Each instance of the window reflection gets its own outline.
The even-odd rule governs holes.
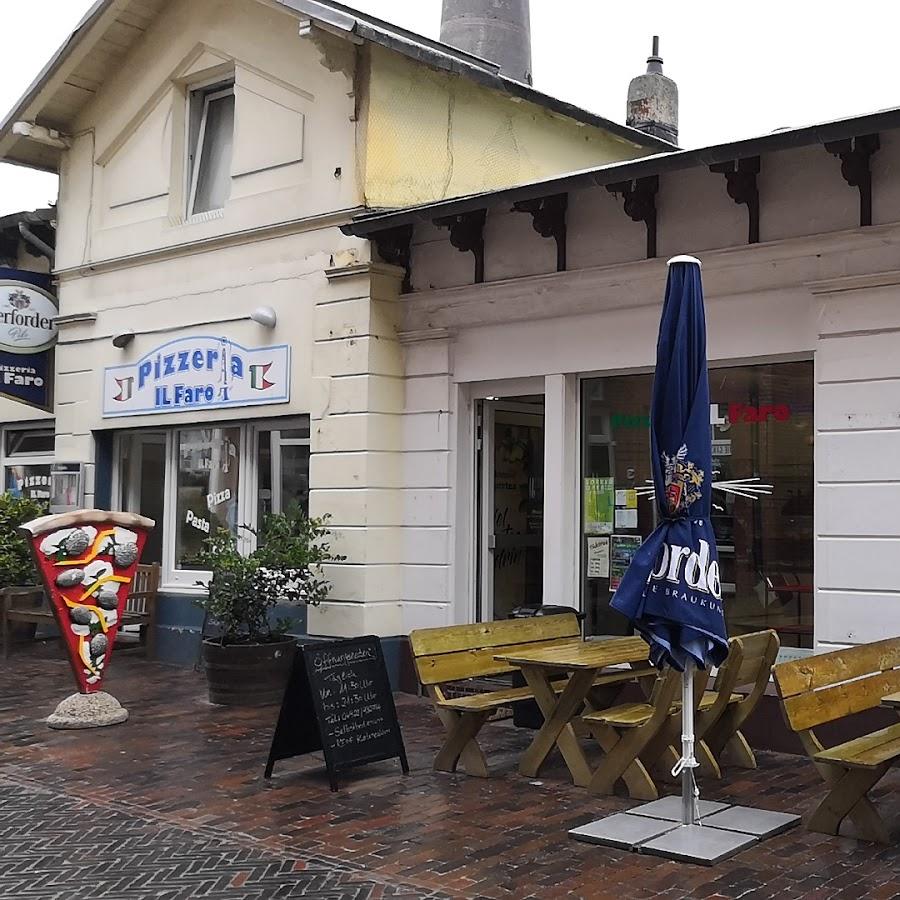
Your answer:
[[[744,633],[768,627],[775,628],[786,646],[812,647],[813,628],[813,362],[800,362],[711,369],[710,384],[714,474],[716,480],[757,477],[773,486],[772,494],[755,500],[713,491],[713,522],[718,544],[729,633]],[[582,462],[584,478],[612,479],[615,535],[647,536],[656,524],[654,504],[648,499],[638,499],[636,515],[626,509],[633,496],[623,492],[643,487],[651,477],[649,451],[649,414],[652,374],[590,379],[583,381],[583,435]],[[588,568],[588,541],[582,516],[582,594],[590,632],[602,634],[625,634],[629,623],[609,608],[610,582],[596,536],[591,536],[593,565]]]

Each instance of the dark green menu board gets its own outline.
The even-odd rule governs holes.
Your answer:
[[[341,771],[376,761],[399,758],[404,774],[409,770],[380,641],[375,635],[351,639],[307,644],[299,647],[284,697],[264,776],[270,778],[276,761],[319,750],[323,751],[332,791],[337,789],[337,774]]]

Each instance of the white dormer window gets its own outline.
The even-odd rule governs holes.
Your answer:
[[[233,83],[224,84],[220,84],[190,91],[189,192],[187,215],[192,216],[224,208],[230,193],[232,151],[234,140],[234,118],[235,100]]]

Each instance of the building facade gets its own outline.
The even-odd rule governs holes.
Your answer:
[[[686,252],[701,258],[706,298],[715,479],[735,483],[739,492],[714,491],[714,511],[728,623],[732,633],[776,627],[786,654],[801,654],[900,634],[900,535],[893,512],[900,485],[899,311],[895,252],[900,236],[900,115],[896,110],[736,143],[615,164],[536,185],[360,219],[347,231],[377,241],[384,230],[410,229],[409,291],[400,298],[399,337],[406,351],[404,468],[428,476],[404,495],[421,532],[411,535],[410,552],[421,564],[409,573],[403,624],[412,628],[501,617],[523,602],[562,604],[584,609],[591,634],[621,634],[627,623],[609,608],[609,599],[635,548],[654,526],[654,509],[644,489],[650,476],[648,414],[666,258]],[[451,216],[481,236],[464,253],[433,223]]]
[[[297,503],[315,515],[332,514],[336,548],[348,561],[328,568],[334,599],[307,623],[313,633],[404,635],[409,629],[406,599],[433,600],[428,559],[444,538],[415,524],[423,514],[414,493],[434,480],[428,457],[411,467],[402,451],[412,421],[405,412],[406,353],[397,330],[408,254],[402,233],[381,240],[382,262],[371,257],[370,243],[339,230],[364,209],[430,201],[668,149],[664,142],[560,103],[498,73],[500,67],[329,3],[191,0],[99,1],[0,128],[2,159],[59,171],[61,181],[55,277],[59,299],[54,460],[81,468],[83,491],[77,503],[139,512],[158,521],[144,557],[163,566],[157,648],[164,658],[188,660],[195,657],[202,615],[191,601],[202,589],[195,554],[213,528],[254,526],[263,513]]]

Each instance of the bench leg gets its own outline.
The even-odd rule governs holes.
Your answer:
[[[486,777],[488,773],[484,757],[475,741],[475,737],[490,714],[486,712],[460,714],[447,710],[441,710],[442,713],[450,713],[446,739],[435,759],[433,766],[436,771],[455,772],[458,762],[471,745],[477,750],[477,757],[469,753],[473,767],[466,765],[467,774]]]
[[[646,735],[641,735],[641,729],[630,729],[621,737],[612,727],[604,725],[591,725],[591,731],[606,754],[589,782],[589,789],[595,793],[609,795],[613,793],[616,782],[621,778],[624,782],[630,798],[649,801],[658,799],[659,794],[655,784],[647,769],[638,757],[639,752],[647,742]]]
[[[838,836],[841,823],[848,816],[853,823],[859,835],[863,839],[885,844],[890,843],[890,834],[883,820],[866,794],[884,775],[889,767],[886,763],[874,769],[845,769],[833,766],[817,766],[830,788],[829,792],[807,819],[805,823],[809,830]]]
[[[748,716],[740,703],[725,709],[721,717],[710,728],[704,738],[712,755],[726,764],[751,769],[758,768],[755,756],[739,727]]]
[[[695,743],[695,754],[699,764],[699,772],[705,777],[712,777],[718,779],[722,779],[722,773],[717,760],[710,750],[705,741],[701,739]]]
[[[748,769],[756,769],[758,766],[754,752],[740,730],[733,734],[720,751],[719,756],[723,764]]]

